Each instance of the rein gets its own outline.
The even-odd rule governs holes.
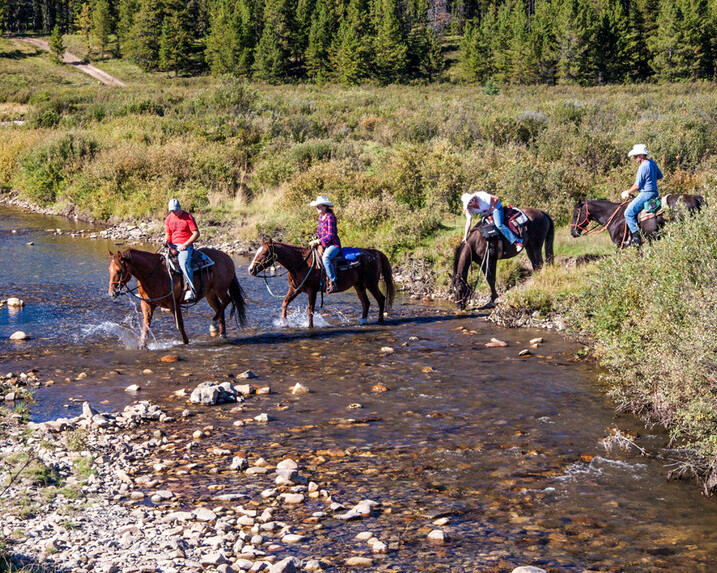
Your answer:
[[[487,272],[489,257],[490,244],[486,240],[486,247],[482,262],[481,263],[477,277],[473,287],[471,287],[470,283],[460,275],[455,275],[468,287],[465,295],[460,299],[455,302],[462,303],[469,300],[472,297],[481,281],[482,277],[487,275]],[[469,262],[469,271],[473,258],[473,246],[467,241],[466,241],[471,251]]]
[[[270,295],[275,298],[285,298],[299,292],[306,282],[311,274],[316,264],[316,249],[312,248],[303,261],[303,263],[307,263],[309,256],[313,256],[311,264],[308,265],[309,269],[300,285],[287,295],[277,295],[272,292],[267,279],[272,278],[279,278],[291,273],[292,271],[285,267],[286,272],[282,274],[267,276],[265,271],[267,267],[263,268],[264,274],[260,276],[263,280]],[[272,243],[271,248],[271,264],[278,262],[276,256],[274,245]]]
[[[597,222],[597,226],[591,229],[587,226],[590,220],[589,206],[587,200],[585,203],[585,218],[581,221],[575,224],[572,224],[572,227],[581,231],[583,235],[588,235],[602,232],[606,230],[622,206],[629,202],[627,200],[620,203],[604,225],[600,228],[601,223]]]

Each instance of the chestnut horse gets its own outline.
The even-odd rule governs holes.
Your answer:
[[[487,240],[481,235],[480,223],[473,228],[465,241],[455,250],[452,281],[454,299],[459,309],[464,309],[473,292],[473,288],[468,282],[467,277],[472,262],[479,263],[491,290],[491,301],[482,308],[491,308],[498,296],[495,286],[497,265],[497,260],[512,258],[518,254],[515,246],[510,244],[503,237]],[[544,265],[541,250],[545,246],[545,256],[548,264],[553,262],[554,223],[551,217],[543,211],[535,208],[526,208],[521,211],[527,216],[526,230],[523,237],[524,247],[534,271]]]
[[[144,347],[155,308],[159,306],[168,309],[172,314],[184,344],[188,344],[188,338],[185,332],[181,309],[183,292],[181,279],[171,277],[167,270],[164,255],[129,248],[121,252],[113,253],[109,251],[110,259],[109,272],[110,276],[109,293],[114,299],[125,291],[133,294],[126,285],[133,276],[138,280],[138,295],[134,295],[141,300],[143,322],[140,340],[140,347]],[[194,274],[196,284],[200,272],[203,288],[198,295],[200,301],[205,295],[209,304],[215,312],[210,329],[210,334],[215,335],[218,326],[220,335],[226,338],[225,309],[231,304],[230,318],[236,314],[241,325],[245,325],[245,304],[243,291],[235,275],[235,266],[230,256],[223,252],[212,248],[204,248],[200,250],[213,261],[215,264]]]
[[[276,263],[281,264],[288,272],[289,290],[282,304],[282,323],[286,324],[287,307],[302,291],[308,295],[308,308],[309,328],[313,328],[313,315],[317,294],[321,291],[322,269],[321,258],[317,250],[273,241],[269,238],[263,241],[248,270],[253,277]],[[354,287],[362,305],[361,325],[366,322],[370,305],[366,290],[372,294],[379,306],[378,324],[384,323],[384,311],[392,306],[395,291],[391,267],[386,255],[376,249],[360,249],[359,265],[345,270],[337,270],[336,293]],[[386,285],[386,296],[379,290],[379,282],[382,276]]]
[[[631,199],[620,203],[616,203],[606,200],[594,200],[582,201],[575,205],[571,226],[571,234],[575,239],[583,234],[591,234],[607,230],[613,242],[618,248],[622,248],[630,243],[630,233],[625,221],[624,212]],[[672,193],[664,196],[663,201],[670,208],[677,218],[682,218],[686,214],[698,213],[705,204],[705,200],[701,195],[681,194]],[[659,229],[666,221],[662,214],[658,214],[653,222]],[[590,228],[590,222],[598,224],[595,228]],[[648,237],[658,229],[646,233]],[[644,232],[643,223],[639,222],[639,226]]]

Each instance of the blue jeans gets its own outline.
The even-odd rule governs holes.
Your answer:
[[[632,233],[638,232],[639,227],[636,218],[638,213],[642,210],[645,202],[658,196],[658,191],[641,191],[630,203],[626,208],[624,216],[628,227]]]
[[[339,247],[335,245],[328,246],[330,247],[325,248],[322,256],[322,260],[326,271],[327,278],[332,282],[336,282],[336,276],[332,262],[333,258],[334,258],[338,255],[340,251]]]
[[[514,244],[518,239],[517,237],[504,222],[504,212],[502,204],[498,202],[492,214],[493,220],[496,227],[511,244]]]
[[[181,269],[184,275],[187,280],[189,285],[193,292],[196,292],[193,283],[193,272],[191,266],[191,259],[194,249],[192,245],[190,245],[184,250],[178,252],[178,261]],[[172,247],[176,248],[176,245],[172,245]]]

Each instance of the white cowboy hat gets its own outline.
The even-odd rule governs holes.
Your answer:
[[[317,196],[316,200],[311,202],[310,204],[313,208],[319,205],[325,205],[330,207],[334,204],[330,201],[324,196]]]
[[[631,157],[641,155],[649,156],[650,155],[645,144],[635,144],[628,154],[628,157]]]
[[[178,200],[179,199],[174,198],[169,200],[168,205],[168,210],[170,211],[174,211],[180,209],[180,204]]]
[[[468,207],[468,205],[471,201],[472,200],[476,198],[476,193],[466,193],[462,194],[461,199],[463,206],[464,212]]]

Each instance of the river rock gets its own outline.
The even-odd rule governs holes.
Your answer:
[[[17,341],[22,341],[29,340],[30,336],[23,331],[16,331],[16,332],[12,334],[9,338],[10,340]]]
[[[167,363],[174,363],[178,362],[180,359],[179,355],[173,354],[169,354],[162,356],[159,360],[160,362]]]
[[[395,352],[394,348],[386,346],[382,347],[381,346],[380,352],[384,354],[391,354]]]
[[[254,417],[254,420],[261,423],[265,423],[270,421],[271,419],[269,415],[265,413],[263,413]]]
[[[86,400],[82,405],[82,417],[86,419],[91,419],[99,413],[89,404]]]
[[[133,384],[125,388],[125,391],[128,392],[137,392],[141,390],[141,388],[140,386],[136,384]]]
[[[305,498],[304,494],[298,493],[284,493],[278,497],[286,504],[299,504],[304,502]]]
[[[257,378],[257,377],[251,370],[247,370],[237,375],[237,378],[244,379],[250,379]]]
[[[245,458],[241,457],[234,457],[230,466],[232,470],[239,471],[245,471],[249,466],[248,462]]]
[[[358,556],[349,558],[345,561],[345,565],[351,567],[367,567],[373,565],[373,559],[366,557],[362,557]]]
[[[203,556],[202,557],[200,562],[203,567],[216,567],[220,565],[229,563],[224,554],[219,552],[213,552],[215,553],[210,553]]]
[[[522,357],[524,357],[531,356],[532,354],[529,349],[524,349],[520,351],[518,355]]]
[[[376,393],[380,393],[388,391],[388,387],[385,384],[381,383],[377,383],[371,388],[371,392]]]
[[[427,538],[430,543],[442,544],[447,542],[449,538],[447,534],[442,530],[433,530],[428,534]]]
[[[512,573],[548,573],[544,569],[532,566],[520,566],[512,570]]]
[[[298,470],[298,463],[292,459],[287,458],[283,460],[277,464],[277,469],[285,469]]]
[[[225,403],[231,403],[239,401],[243,401],[243,397],[239,394],[234,386],[228,382],[224,382],[220,384],[212,382],[203,382],[194,389],[190,397],[190,402],[196,404],[211,405]]]
[[[301,561],[295,557],[291,556],[293,557],[288,557],[270,566],[269,573],[295,573],[301,566]]]
[[[291,393],[294,394],[305,394],[310,393],[310,389],[300,383],[296,383],[296,385],[292,388]]]
[[[206,508],[199,508],[194,511],[195,518],[199,521],[208,522],[212,522],[216,521],[217,517],[214,511],[210,510]]]
[[[486,343],[484,346],[488,348],[503,347],[507,347],[508,345],[506,342],[495,338],[492,338],[490,342]]]
[[[9,308],[10,307],[20,308],[24,306],[24,301],[16,297],[11,297],[6,300],[6,304]]]

